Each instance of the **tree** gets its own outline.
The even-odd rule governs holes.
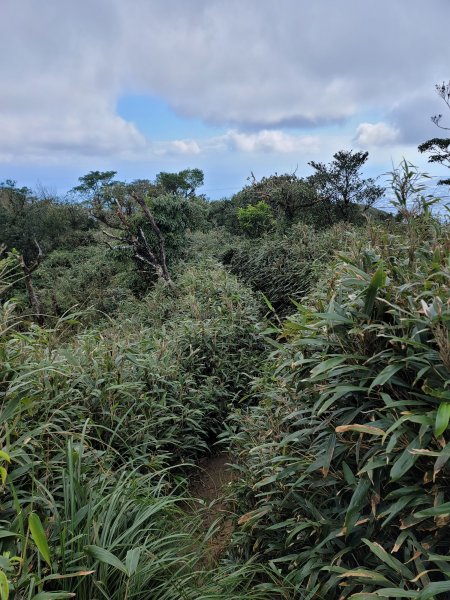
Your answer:
[[[295,173],[276,174],[257,180],[253,173],[248,178],[249,183],[229,200],[223,200],[210,203],[210,218],[218,226],[223,225],[234,232],[239,225],[237,218],[237,210],[263,202],[269,206],[275,221],[276,228],[281,231],[300,221],[319,227],[330,224],[334,219],[329,208],[311,181],[305,178],[299,178]]]
[[[450,168],[450,138],[433,138],[419,145],[418,149],[421,153],[426,152],[431,153],[427,161],[431,163],[439,163],[449,168]],[[450,107],[450,81],[449,83],[436,84],[436,91],[446,104],[449,109]],[[443,130],[450,131],[450,127],[443,126],[441,123],[443,115],[439,114],[431,117],[432,122],[438,127]],[[438,185],[450,185],[450,178],[446,178],[438,181]]]
[[[18,262],[23,273],[22,279],[25,284],[31,306],[38,322],[43,324],[43,314],[42,305],[33,283],[33,274],[41,264],[45,256],[57,248],[71,247],[71,249],[90,241],[91,237],[89,230],[96,226],[85,207],[65,204],[51,197],[39,199],[26,187],[19,188],[14,181],[8,180],[0,184],[0,246],[4,246]]]
[[[94,213],[97,219],[108,226],[103,232],[107,238],[116,242],[114,246],[109,244],[111,249],[129,255],[139,266],[139,271],[147,277],[151,278],[155,275],[172,285],[168,264],[172,260],[179,258],[185,246],[187,229],[195,223],[198,212],[196,204],[182,197],[167,193],[153,196],[143,193],[144,188],[141,180],[137,186],[134,181],[120,188],[120,195],[115,195],[115,209],[105,207],[100,212],[97,208]]]
[[[96,221],[106,226],[103,232],[108,239],[119,243],[107,242],[111,249],[133,259],[139,266],[139,272],[152,279],[156,275],[171,285],[171,279],[168,265],[171,260],[179,258],[184,249],[187,229],[205,221],[206,206],[203,199],[195,196],[195,190],[203,181],[203,173],[198,169],[188,169],[177,173],[159,173],[154,181],[143,179],[136,180],[129,183],[115,180],[116,171],[93,171],[79,178],[80,184],[72,189],[73,193],[82,195]]]
[[[19,264],[22,270],[29,300],[35,317],[41,327],[44,323],[44,314],[42,304],[38,294],[37,293],[33,281],[32,274],[39,266],[44,258],[44,256],[37,240],[34,241],[38,252],[34,261],[30,263],[27,263],[24,258],[23,254],[18,255]]]
[[[203,185],[204,181],[204,175],[202,170],[194,168],[196,169],[186,169],[177,173],[161,172],[156,175],[155,184],[161,187],[165,192],[177,195],[181,195],[186,198],[193,198],[197,189]]]
[[[92,241],[90,232],[96,225],[85,206],[61,202],[57,198],[47,197],[41,200],[29,189],[25,187],[19,188],[14,181],[8,180],[0,184],[0,245],[4,244],[8,252],[15,248],[22,253],[27,261],[34,261],[38,253],[35,240],[39,241],[43,253],[47,254],[56,248],[77,246]]]
[[[82,194],[86,201],[93,203],[100,201],[109,195],[108,191],[114,183],[113,180],[117,172],[115,171],[90,171],[89,173],[81,177],[77,180],[81,183],[70,191],[81,194]]]
[[[317,171],[310,177],[311,183],[316,186],[319,193],[326,202],[335,207],[342,218],[346,221],[350,220],[352,211],[360,204],[367,208],[373,205],[382,195],[384,191],[383,187],[376,185],[375,180],[371,178],[362,179],[360,171],[368,158],[368,152],[355,152],[351,151],[340,151],[333,155],[333,161],[328,165],[312,161],[307,163]]]

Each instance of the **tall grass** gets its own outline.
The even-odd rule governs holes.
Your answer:
[[[129,304],[119,321],[80,331],[80,315],[66,315],[51,328],[27,327],[16,318],[12,302],[2,305],[0,327],[0,477],[3,498],[0,509],[0,596],[39,600],[74,597],[85,600],[140,598],[144,599],[227,598],[267,598],[267,591],[256,588],[260,571],[253,564],[206,571],[203,567],[208,533],[202,531],[199,511],[191,512],[188,486],[189,465],[197,454],[208,451],[207,441],[216,434],[230,403],[238,401],[257,366],[257,356],[265,348],[255,327],[257,310],[251,294],[217,265],[208,272],[200,266],[187,268],[177,281],[176,295],[158,286],[142,305]],[[164,302],[173,307],[166,316]]]
[[[324,267],[332,258],[336,250],[343,250],[351,230],[350,226],[342,224],[323,230],[317,231],[314,227],[299,222],[283,234],[270,235],[254,240],[241,239],[223,252],[223,263],[255,291],[263,293],[280,315],[291,314],[295,310],[293,301],[301,301],[311,290],[321,277]],[[364,235],[362,228],[360,235]]]
[[[228,440],[234,448],[240,474],[237,485],[241,500],[240,530],[235,537],[235,553],[246,558],[256,550],[283,574],[285,582],[312,598],[428,598],[450,593],[450,571],[448,566],[450,509],[449,446],[448,442],[450,362],[449,313],[450,251],[448,228],[425,216],[412,225],[421,229],[411,263],[410,235],[401,226],[396,234],[373,226],[368,233],[373,243],[362,248],[356,235],[352,250],[330,266],[327,282],[315,296],[316,306],[298,305],[296,314],[287,319],[278,333],[278,340],[266,373],[254,383],[254,405],[233,415],[229,423]]]

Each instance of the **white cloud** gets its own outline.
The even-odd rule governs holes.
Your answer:
[[[399,137],[399,130],[384,122],[370,123],[366,122],[360,124],[357,128],[355,138],[355,142],[361,147],[383,146],[395,143]]]
[[[195,140],[193,139],[175,140],[155,145],[154,152],[159,155],[182,154],[188,155],[213,154],[227,152],[251,154],[255,153],[302,154],[306,155],[317,152],[319,148],[319,138],[315,136],[292,135],[279,130],[262,130],[258,132],[244,132],[236,130],[229,130],[223,135]]]
[[[15,115],[0,115],[0,151],[3,158],[1,162],[16,163],[60,163],[69,162],[81,156],[113,156],[117,158],[132,160],[137,156],[141,156],[151,151],[149,143],[134,125],[110,112],[100,110],[69,115],[57,114],[37,117],[27,114],[21,116]]]
[[[313,136],[301,136],[288,134],[282,131],[276,130],[264,130],[254,133],[248,133],[231,130],[222,138],[225,144],[236,151],[251,153],[255,152],[276,153],[302,153],[306,151],[315,151],[318,147],[318,138]]]
[[[200,153],[201,151],[199,144],[194,140],[175,140],[169,143],[169,151],[171,150],[175,153],[191,155],[195,155]]]
[[[2,0],[3,29],[0,43],[2,91],[0,95],[0,161],[54,163],[86,156],[113,157],[132,160],[161,153],[196,154],[217,148],[246,152],[302,153],[303,149],[316,147],[315,137],[292,135],[286,129],[344,123],[348,118],[373,109],[379,114],[389,113],[395,105],[406,106],[412,89],[423,97],[432,96],[433,84],[449,76],[446,44],[450,5],[448,0],[436,0],[425,5],[422,0],[379,0],[372,4],[357,0],[283,0],[282,4],[267,0],[165,0],[79,0],[45,0]],[[147,140],[135,126],[116,115],[117,98],[126,93],[149,94],[163,99],[181,115],[211,122],[230,130],[223,139],[197,140],[176,140],[162,147],[156,139]],[[362,123],[356,137],[360,143],[376,145],[395,141],[394,130],[402,119],[398,109],[393,123]]]
[[[128,40],[128,50],[123,56],[128,66],[128,75],[140,89],[153,90],[165,98],[182,114],[201,117],[212,122],[240,127],[251,126],[258,128],[315,125],[343,120],[368,107],[388,107],[394,102],[411,94],[411,87],[430,90],[436,78],[442,78],[448,69],[446,46],[447,24],[445,16],[450,17],[449,0],[437,0],[425,6],[422,0],[379,0],[375,3],[347,0],[336,2],[329,0],[284,0],[281,5],[270,0],[192,0],[188,2],[172,0],[163,4],[153,0],[136,0],[119,5],[124,30],[141,31],[146,22],[151,23],[149,35],[135,35]],[[151,68],[144,68],[146,57],[151,57]],[[128,60],[131,52],[135,60]]]

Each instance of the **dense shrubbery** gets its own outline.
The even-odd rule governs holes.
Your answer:
[[[285,175],[255,180],[231,200],[209,205],[195,193],[204,175],[197,170],[158,174],[155,181],[115,182],[115,172],[90,172],[74,190],[85,195],[86,206],[63,205],[54,199],[41,199],[9,182],[0,189],[0,211],[13,228],[0,228],[0,482],[0,596],[44,600],[55,598],[171,600],[257,600],[415,598],[422,600],[450,594],[449,544],[450,492],[448,427],[450,419],[449,227],[430,216],[435,200],[427,196],[421,174],[405,161],[391,176],[398,216],[383,223],[373,209],[363,218],[360,204],[381,192],[359,178],[358,169],[366,154],[337,153],[354,175],[349,188],[338,166],[314,165],[321,180]],[[212,564],[208,545],[216,528],[206,505],[194,504],[190,480],[199,459],[220,447],[233,454],[237,481],[229,488],[236,532],[230,545],[224,535],[220,563]]]
[[[450,412],[449,268],[448,229],[426,218],[414,224],[423,230],[413,255],[406,236],[389,234],[378,227],[371,230],[372,243],[361,248],[356,234],[354,249],[329,268],[328,289],[321,294],[316,308],[298,304],[298,312],[284,323],[268,374],[254,383],[254,395],[260,402],[251,408],[237,412],[230,421],[228,438],[239,458],[240,492],[248,512],[240,518],[241,532],[237,538],[237,548],[248,557],[256,550],[280,569],[299,595],[304,588],[313,597],[343,598],[400,597],[428,598],[450,589],[448,530],[450,509],[447,430]]]
[[[318,232],[310,226],[298,224],[291,228],[285,235],[269,236],[256,240],[239,240],[223,253],[222,259],[225,265],[254,289],[264,294],[275,309],[283,314],[294,310],[293,301],[297,301],[307,294],[317,279],[323,266],[333,255],[336,250],[342,250],[345,246],[349,228],[344,225],[339,225],[322,232]]]
[[[104,245],[100,244],[96,245],[92,244],[72,250],[59,250],[52,253],[37,271],[34,279],[44,305],[46,315],[53,315],[53,319],[49,319],[50,323],[63,314],[76,309],[91,309],[90,313],[84,313],[83,323],[100,320],[108,316],[116,314],[121,305],[132,296],[138,286],[131,260],[124,257],[119,257]],[[25,297],[22,304],[26,304]]]
[[[5,246],[8,251],[15,249],[22,254],[27,262],[35,257],[37,251],[36,242],[41,246],[43,253],[47,254],[55,249],[72,249],[92,242],[92,233],[96,226],[85,207],[62,202],[54,198],[38,198],[27,188],[18,188],[14,182],[8,181],[0,184],[0,244]]]
[[[218,265],[213,263],[185,268],[172,291],[160,283],[143,302],[130,301],[121,317],[99,329],[86,330],[64,341],[80,315],[66,316],[52,329],[33,328],[23,334],[11,302],[2,307],[0,388],[3,410],[0,429],[3,493],[0,520],[7,526],[1,538],[3,557],[1,566],[17,593],[31,597],[40,590],[74,590],[79,598],[179,598],[183,588],[195,590],[200,579],[221,597],[250,585],[253,570],[249,568],[241,578],[224,570],[214,578],[200,574],[201,545],[194,541],[197,520],[181,511],[180,467],[169,469],[200,453],[208,452],[207,442],[221,430],[228,403],[237,402],[246,389],[249,378],[256,375],[263,347],[256,326],[258,310],[250,292]],[[254,598],[265,596],[255,591]]]

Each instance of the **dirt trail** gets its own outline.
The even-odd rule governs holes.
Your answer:
[[[227,493],[228,484],[233,480],[233,473],[226,463],[230,461],[230,457],[225,454],[202,459],[199,463],[200,468],[198,477],[191,487],[191,493],[193,497],[202,499],[205,503],[203,520],[205,533],[213,523],[220,518],[221,522],[217,531],[208,542],[209,564],[214,564],[224,551],[228,544],[233,531],[233,524],[229,517],[230,511],[227,507],[225,497]]]

